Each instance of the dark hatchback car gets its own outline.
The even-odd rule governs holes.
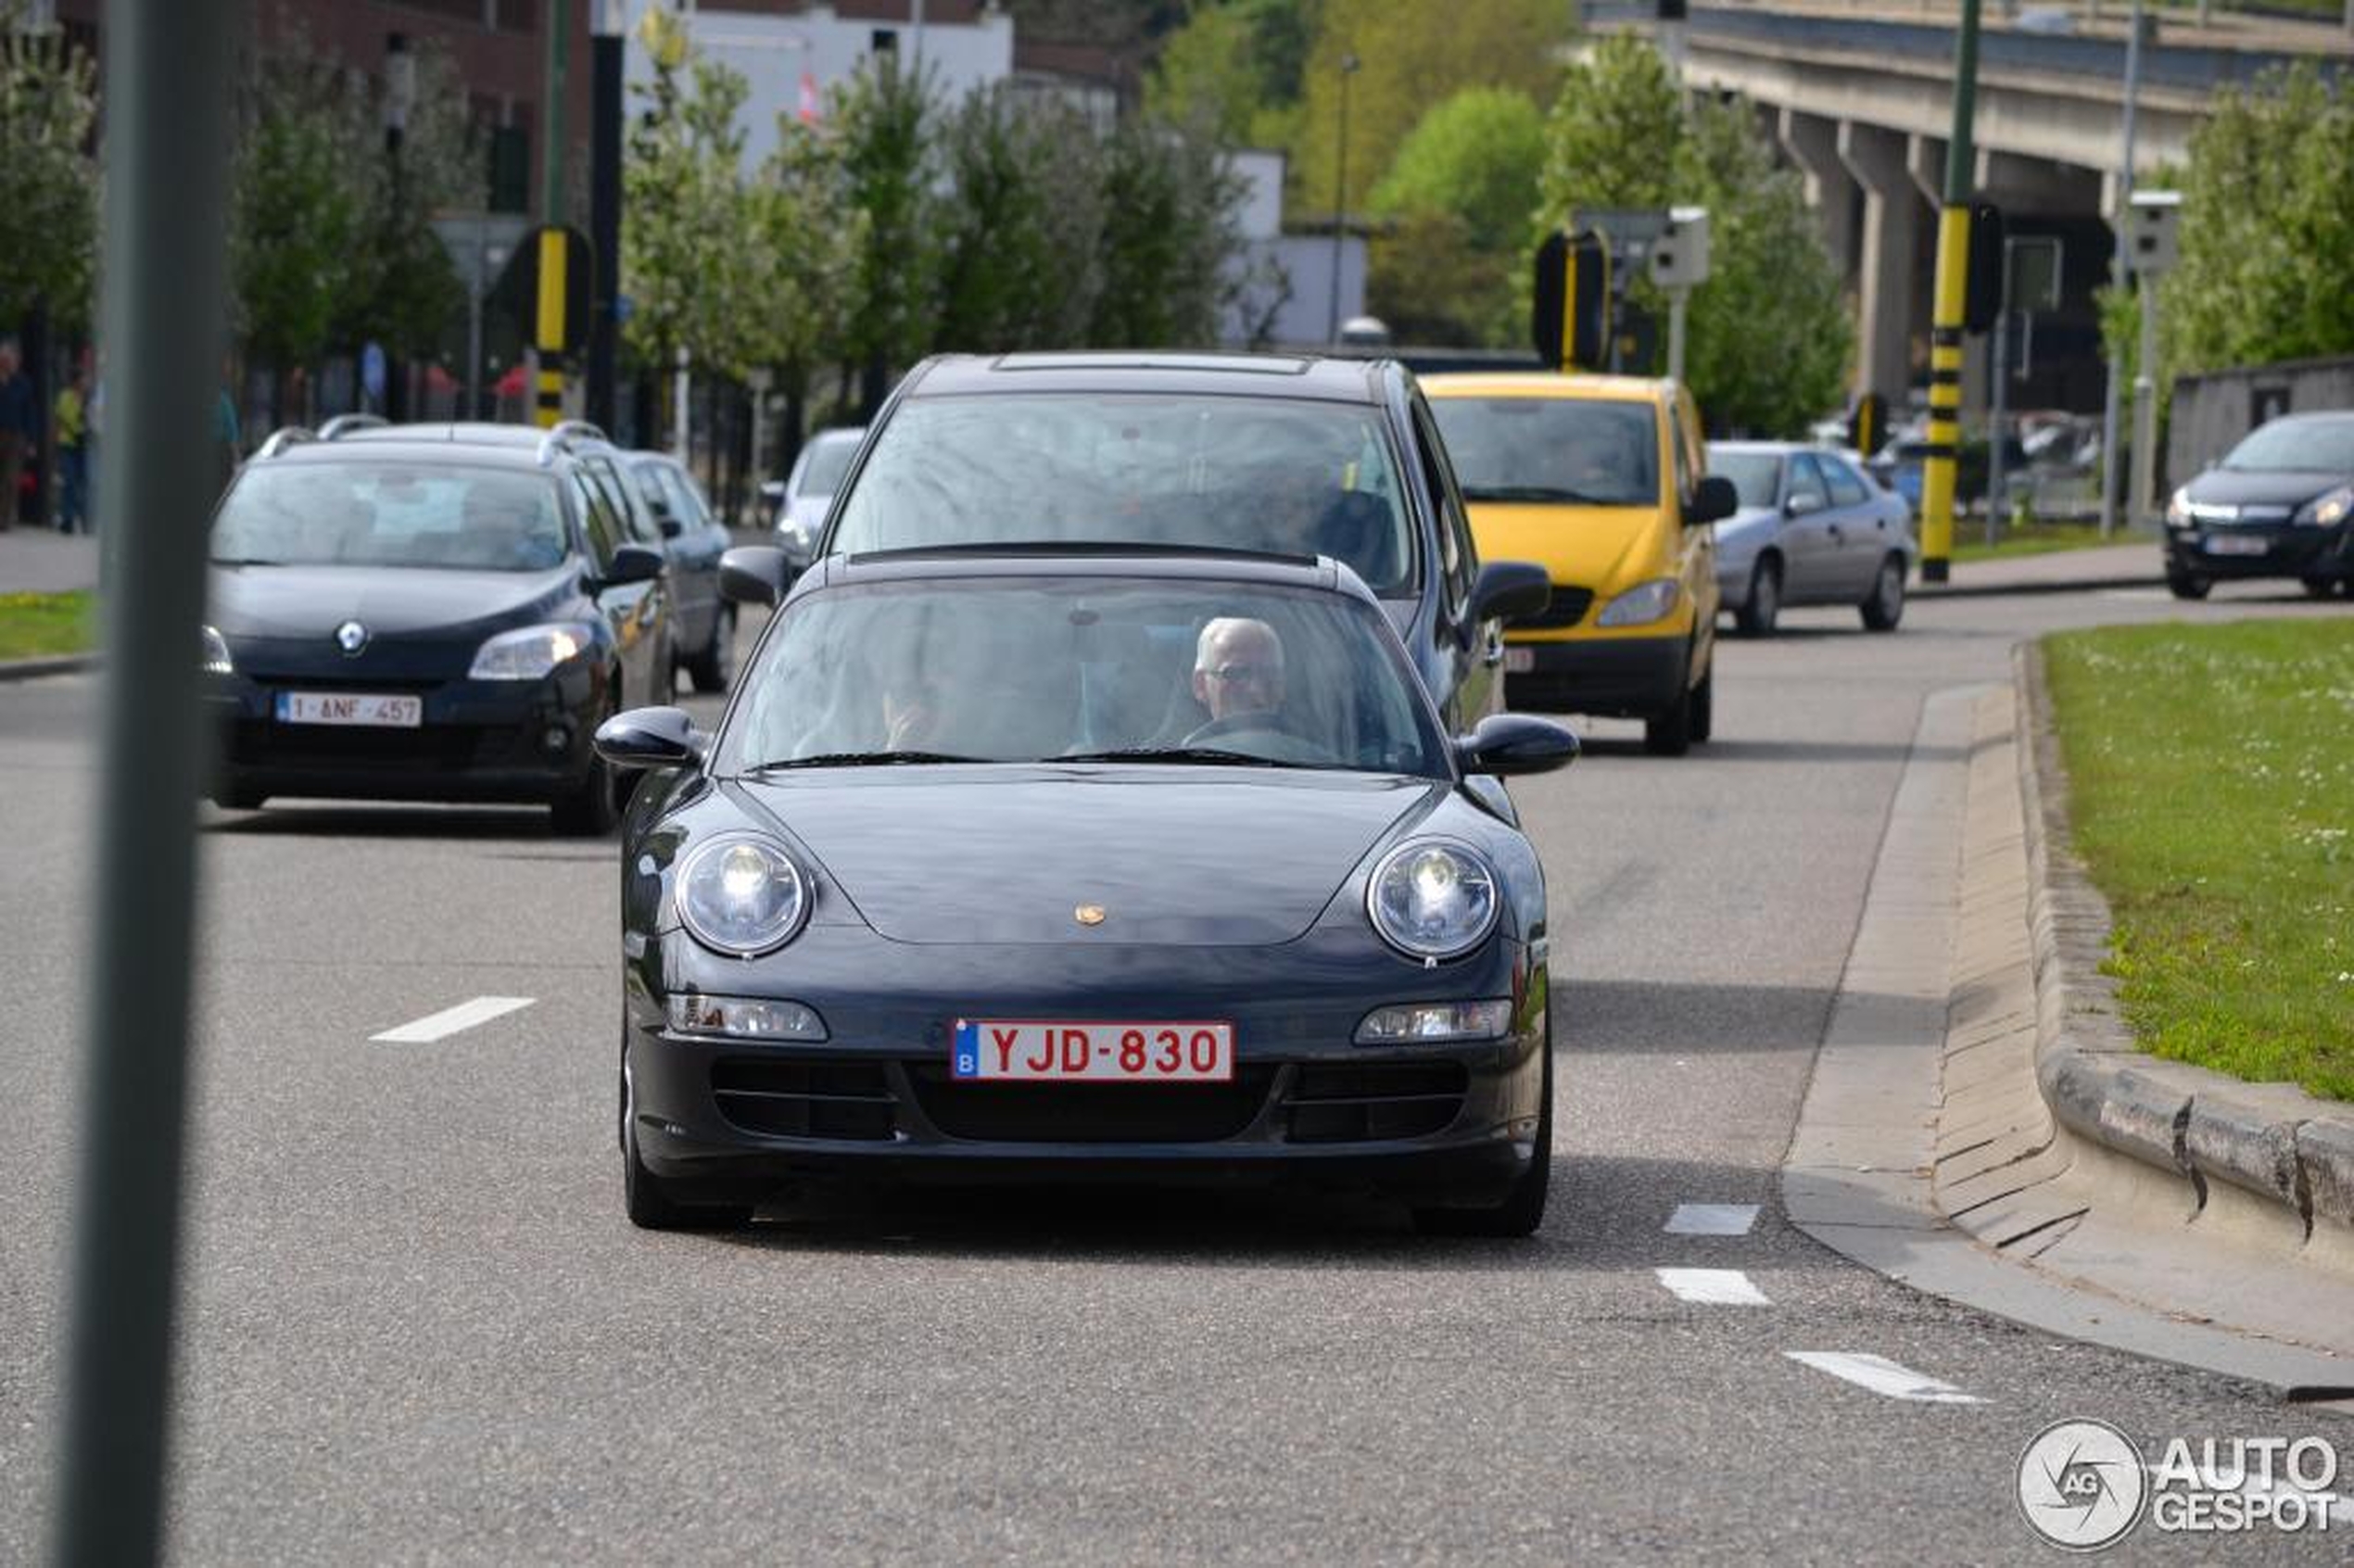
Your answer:
[[[213,798],[225,806],[254,808],[272,796],[549,803],[562,830],[598,833],[614,825],[623,782],[593,749],[596,725],[629,705],[669,701],[675,689],[661,550],[633,540],[618,454],[585,425],[543,432],[462,425],[373,426],[326,440],[283,430],[242,471],[214,515],[204,660],[207,693],[224,731]]]
[[[896,389],[838,494],[817,554],[1011,544],[1176,547],[1341,560],[1373,591],[1449,726],[1460,729],[1501,706],[1502,622],[1542,611],[1550,590],[1541,568],[1519,563],[1480,564],[1459,487],[1427,405],[1411,373],[1395,361],[1218,354],[1067,352],[934,358],[915,367]]]
[[[1550,722],[1504,714],[1450,739],[1373,596],[1338,565],[1183,552],[1056,555],[916,551],[828,558],[804,575],[765,635],[715,734],[701,734],[677,708],[625,714],[600,731],[608,758],[661,771],[635,795],[624,830],[619,1130],[629,1217],[645,1227],[740,1224],[773,1192],[828,1176],[876,1182],[1125,1179],[1227,1184],[1287,1180],[1377,1191],[1411,1204],[1425,1230],[1523,1234],[1538,1222],[1548,1181],[1551,1096],[1545,888],[1533,845],[1465,779],[1562,766],[1576,740]]]
[[[2167,509],[2164,556],[2168,586],[2178,598],[2202,599],[2219,578],[2294,577],[2315,598],[2354,592],[2354,410],[2278,417],[2246,436],[2221,461],[2176,491]]]
[[[716,519],[695,481],[677,459],[665,453],[641,450],[628,453],[625,462],[637,486],[638,495],[657,526],[667,554],[671,613],[677,661],[700,692],[724,691],[732,677],[738,607],[722,597],[719,588],[719,562],[732,541],[728,529]]]

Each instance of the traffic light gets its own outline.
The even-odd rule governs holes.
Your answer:
[[[2004,307],[2005,272],[2005,226],[2001,209],[1989,203],[1973,203],[1969,211],[1968,267],[1963,326],[1967,334],[1984,334],[1993,326]]]
[[[1867,460],[1874,455],[1885,439],[1887,427],[1887,400],[1880,393],[1865,393],[1856,400],[1849,424],[1850,445]]]
[[[1609,360],[1611,322],[1609,248],[1601,236],[1588,231],[1573,236],[1556,230],[1541,246],[1536,257],[1532,312],[1532,344],[1540,360],[1550,369],[1601,369]]]

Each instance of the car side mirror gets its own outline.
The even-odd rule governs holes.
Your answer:
[[[784,523],[778,526],[778,548],[782,550],[796,575],[809,567],[815,557],[815,541],[806,527],[799,524]]]
[[[688,713],[675,706],[656,706],[629,710],[607,719],[596,731],[592,741],[599,754],[615,766],[633,769],[699,765],[706,753],[710,737],[696,729]]]
[[[679,537],[685,530],[684,523],[676,516],[665,513],[659,517],[658,524],[662,536],[666,539],[674,539]]]
[[[1706,475],[1700,480],[1691,503],[1685,511],[1684,523],[1688,525],[1699,525],[1716,522],[1733,516],[1740,507],[1739,494],[1731,480],[1722,475]]]
[[[1575,733],[1560,724],[1522,714],[1502,713],[1484,718],[1470,736],[1457,737],[1453,743],[1460,767],[1467,774],[1514,776],[1553,771],[1570,765],[1579,755],[1580,744]]]
[[[624,544],[615,549],[611,563],[602,576],[601,586],[611,587],[653,580],[661,575],[666,564],[666,559],[661,550],[642,544]]]
[[[1530,562],[1499,561],[1482,564],[1472,593],[1469,619],[1474,625],[1497,618],[1509,623],[1540,616],[1550,605],[1551,584],[1545,568]]]
[[[785,550],[771,546],[740,546],[727,550],[721,557],[719,585],[722,597],[732,603],[773,606],[780,602],[796,574]]]
[[[1789,497],[1784,505],[1784,512],[1787,517],[1794,518],[1822,510],[1825,504],[1824,498],[1812,493],[1797,493]]]

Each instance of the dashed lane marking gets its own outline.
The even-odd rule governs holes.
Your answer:
[[[1746,1234],[1751,1229],[1758,1212],[1757,1205],[1699,1203],[1678,1204],[1665,1225],[1665,1233],[1673,1234],[1730,1236]]]
[[[1753,1284],[1742,1271],[1734,1270],[1681,1268],[1660,1268],[1654,1271],[1662,1285],[1684,1301],[1713,1305],[1771,1306],[1769,1299]]]
[[[534,1004],[534,997],[481,996],[370,1037],[373,1042],[414,1043],[432,1043]]]
[[[1789,1358],[1881,1395],[1908,1401],[1952,1404],[1974,1404],[1985,1402],[1950,1385],[1920,1374],[1884,1358],[1867,1354],[1807,1351],[1786,1351]]]

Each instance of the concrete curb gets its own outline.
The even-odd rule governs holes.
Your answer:
[[[2120,1016],[2113,980],[2099,969],[2109,949],[2110,911],[2071,850],[2066,811],[2066,786],[2040,646],[2030,642],[2016,651],[2013,664],[2020,714],[2029,728],[2017,751],[2029,867],[2029,922],[2038,1021],[2035,1081],[2051,1113],[2066,1130],[2185,1183],[2194,1213],[2210,1209],[2220,1182],[2294,1219],[2301,1241],[2342,1256],[2354,1254],[2354,1108],[2314,1097],[2290,1084],[2248,1084],[2196,1066],[2158,1059],[2142,1052]]]
[[[0,682],[13,682],[60,675],[79,673],[96,669],[99,658],[95,652],[14,660],[0,660]]]
[[[1924,601],[2161,588],[2165,587],[2163,576],[2153,572],[2135,575],[1998,584],[1976,584],[1950,581],[1938,585],[1916,584],[1909,591],[1911,596]]]

